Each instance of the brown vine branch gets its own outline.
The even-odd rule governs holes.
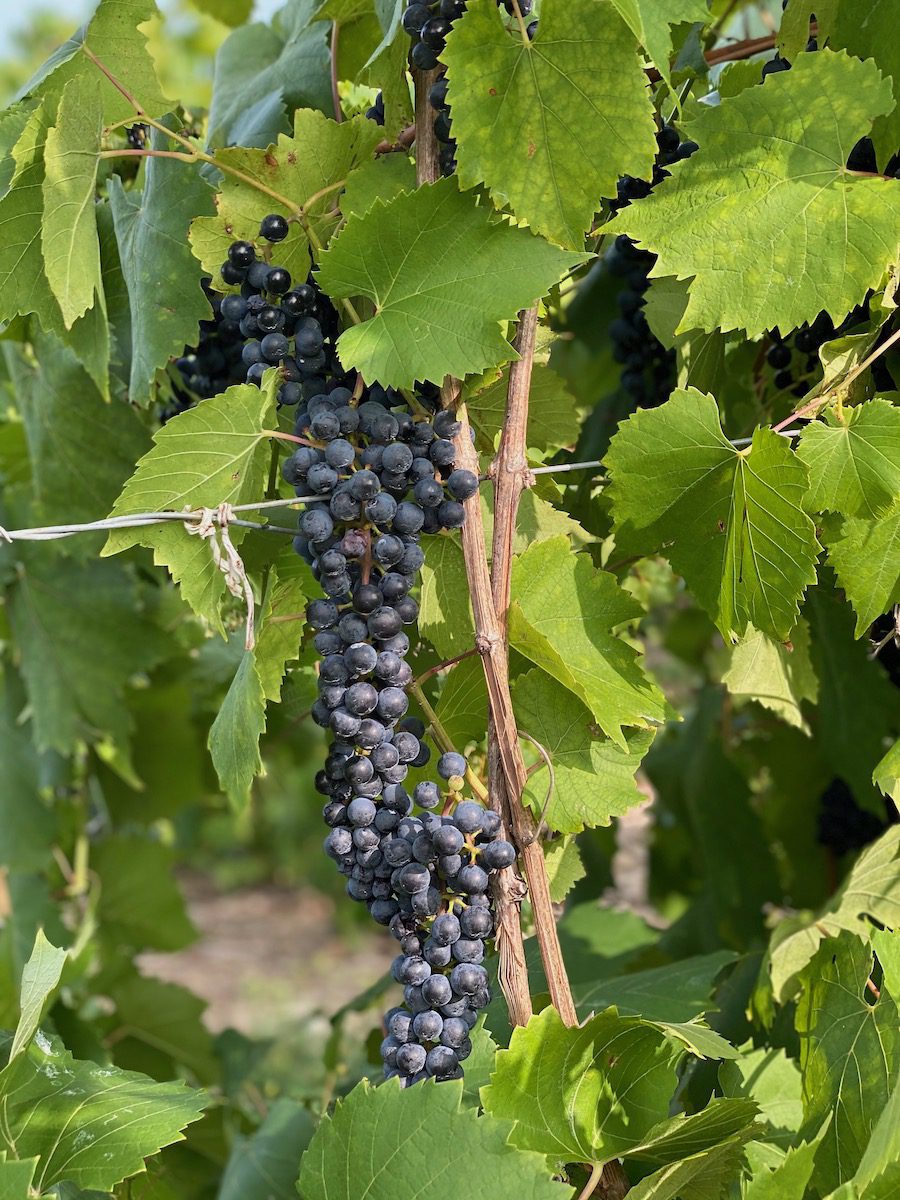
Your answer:
[[[536,305],[520,313],[515,344],[519,357],[510,368],[505,419],[497,454],[492,467],[494,486],[494,516],[491,576],[491,600],[498,643],[489,660],[485,660],[486,669],[502,660],[503,670],[497,691],[502,693],[498,704],[492,705],[488,739],[489,781],[492,763],[501,765],[502,771],[493,771],[506,791],[514,840],[520,849],[529,889],[536,931],[551,998],[565,1025],[574,1026],[579,1023],[558,938],[542,846],[535,838],[530,817],[521,802],[527,778],[508,687],[507,615],[510,601],[513,540],[520,497],[531,481],[526,455],[529,397],[534,357],[538,314]]]
[[[504,690],[500,682],[505,676],[506,663],[492,600],[480,499],[477,493],[464,502],[466,517],[461,533],[466,570],[475,619],[476,647],[483,658],[491,711],[504,702]],[[519,907],[522,896],[522,884],[512,867],[497,873],[492,886],[497,922],[496,939],[499,957],[498,977],[513,1025],[525,1025],[533,1013],[529,987]],[[414,75],[416,92],[416,134],[417,179],[420,185],[439,179],[438,146],[433,130],[433,114],[428,101],[428,93],[438,73],[416,71]],[[460,405],[457,412],[462,428],[456,440],[458,466],[479,474],[478,457],[472,442],[464,405]],[[501,836],[510,836],[510,814],[505,791],[489,773],[488,804],[502,818]],[[442,402],[445,407],[456,403],[459,391],[459,382],[448,378],[442,390]],[[505,697],[507,715],[511,718],[508,683],[506,678]],[[514,721],[512,727],[516,751],[518,747]]]

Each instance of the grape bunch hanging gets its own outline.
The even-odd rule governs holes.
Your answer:
[[[309,604],[307,615],[321,661],[312,718],[332,736],[316,787],[324,795],[325,849],[347,880],[346,889],[400,944],[391,973],[404,988],[403,1004],[387,1013],[382,1053],[386,1075],[406,1083],[457,1078],[471,1049],[469,1034],[491,994],[484,960],[496,926],[489,890],[493,874],[514,864],[515,848],[501,837],[501,818],[467,793],[468,766],[462,754],[447,750],[436,760],[436,779],[423,779],[408,791],[404,785],[411,767],[425,768],[431,757],[422,720],[409,714],[410,637],[419,609],[412,592],[425,559],[421,537],[463,525],[464,501],[478,493],[479,479],[457,465],[454,439],[462,429],[452,410],[439,410],[437,389],[420,386],[412,399],[343,371],[335,355],[338,315],[311,277],[296,285],[286,269],[268,262],[271,248],[287,236],[288,222],[273,214],[262,219],[258,246],[248,241],[233,242],[221,270],[223,283],[239,289],[219,301],[219,315],[242,343],[241,356],[248,383],[260,384],[267,369],[279,369],[278,403],[295,409],[294,434],[300,443],[282,465],[283,478],[306,501],[293,547],[310,565],[324,595]]]

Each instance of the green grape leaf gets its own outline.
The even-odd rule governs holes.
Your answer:
[[[334,299],[364,296],[375,302],[375,316],[343,331],[336,346],[344,368],[357,368],[368,381],[396,387],[411,387],[416,379],[441,382],[446,374],[460,377],[494,367],[515,357],[500,325],[544,294],[567,270],[588,256],[572,251],[564,251],[527,231],[497,219],[474,195],[460,193],[456,180],[449,178],[373,205],[364,215],[351,217],[321,258],[317,282]]]
[[[892,928],[900,927],[900,827],[894,826],[862,852],[839,889],[824,907],[815,916],[785,921],[774,929],[765,967],[768,971],[776,1000],[786,1002],[796,993],[799,975],[814,957],[823,939],[836,937],[843,930],[865,940],[871,932],[873,922]]]
[[[148,52],[144,28],[158,14],[154,0],[100,0],[91,19],[51,55],[19,92],[20,96],[42,96],[54,112],[68,83],[73,79],[86,76],[97,79],[101,88],[103,120],[106,125],[135,116],[133,105],[101,71],[94,60],[98,60],[118,80],[127,81],[128,89],[148,116],[159,117],[168,112],[172,105],[160,89],[153,60]]]
[[[27,1200],[35,1194],[32,1188],[33,1179],[39,1161],[37,1158],[8,1162],[5,1151],[0,1153],[0,1200]]]
[[[284,7],[271,24],[253,23],[235,29],[223,43],[216,54],[209,122],[209,141],[212,146],[245,145],[266,145],[289,128],[285,112],[303,108],[331,111],[330,61],[327,25],[312,20],[319,0],[295,0]],[[259,127],[261,117],[266,134],[259,140],[248,141],[248,115],[255,118],[254,124]]]
[[[766,1125],[766,1139],[785,1148],[791,1144],[800,1128],[803,1119],[802,1086],[800,1071],[795,1061],[787,1056],[784,1050],[764,1047],[756,1049],[743,1047],[740,1055],[733,1060],[723,1063],[719,1070],[719,1083],[726,1097],[750,1097],[760,1108],[760,1120]]]
[[[233,27],[242,25],[248,21],[251,15],[253,7],[253,0],[191,0],[193,7],[223,23]]]
[[[498,1046],[488,1030],[482,1016],[471,1032],[472,1052],[466,1060],[467,1064],[463,1080],[463,1104],[467,1103],[480,1109],[480,1089],[488,1084],[494,1068]]]
[[[216,1200],[296,1200],[297,1165],[301,1154],[312,1138],[315,1126],[312,1117],[303,1105],[291,1099],[281,1098],[274,1102],[260,1125],[251,1136],[240,1136],[236,1139],[222,1178]]]
[[[632,1149],[629,1154],[656,1165],[665,1165],[704,1151],[747,1130],[759,1113],[755,1101],[744,1098],[712,1098],[703,1110],[690,1114],[683,1113],[663,1121],[649,1130],[640,1144]]]
[[[612,225],[612,232],[625,232],[659,257],[653,275],[693,276],[681,329],[744,330],[752,338],[775,326],[788,331],[825,310],[838,322],[870,289],[877,289],[886,268],[896,260],[900,200],[893,179],[856,177],[844,167],[848,148],[868,132],[873,118],[894,108],[890,85],[874,65],[825,49],[814,55],[801,54],[790,71],[769,76],[764,87],[752,87],[712,108],[698,105],[692,120],[683,122],[683,133],[701,145],[697,154],[673,167],[672,176],[648,197],[625,208]],[[836,93],[845,98],[838,109],[832,101]]]
[[[544,856],[551,901],[555,904],[561,904],[574,886],[585,877],[587,872],[581,857],[575,838],[571,836],[552,841],[544,847]]]
[[[658,1025],[689,1045],[694,1052],[705,1056],[711,1051],[711,1057],[734,1057],[736,1053],[722,1038],[699,1024],[695,1028],[702,1043],[706,1033],[711,1036],[702,1047],[694,1042],[690,1025],[716,1007],[713,996],[715,982],[724,969],[735,960],[733,952],[723,950],[704,955],[692,956],[667,965],[575,984],[573,988],[577,1009],[581,1017],[614,1005],[621,1014],[637,1016]]]
[[[404,192],[412,191],[416,186],[415,164],[407,155],[400,153],[391,153],[379,156],[361,164],[348,175],[346,186],[340,198],[340,205],[343,216],[364,215],[378,199],[385,202],[398,196]]]
[[[48,1000],[59,984],[67,954],[66,950],[54,946],[46,937],[43,930],[39,928],[31,955],[22,972],[20,999],[20,1017],[9,1052],[8,1063],[12,1061],[28,1047],[38,1028]]]
[[[527,447],[547,451],[576,444],[580,430],[576,400],[569,391],[566,382],[549,366],[539,363],[534,366],[529,394],[527,436]],[[504,422],[507,401],[508,375],[506,371],[499,378],[480,391],[466,397],[466,405],[470,423],[479,436],[481,447],[488,452],[493,451]]]
[[[535,669],[519,677],[513,685],[512,695],[518,726],[542,745],[553,764],[553,784],[549,802],[547,798],[550,782],[543,758],[535,752],[531,755],[537,768],[529,776],[523,796],[537,814],[543,813],[548,828],[563,833],[576,833],[587,827],[606,826],[645,798],[637,788],[634,776],[653,739],[653,731],[632,732],[627,736],[625,750],[598,732],[591,712],[579,698],[544,671]],[[530,743],[523,741],[523,749],[528,755]]]
[[[639,605],[620,588],[612,575],[595,569],[587,555],[573,554],[567,537],[559,536],[538,543],[514,560],[512,571],[512,601],[509,612],[509,636],[514,648],[561,683],[586,704],[603,732],[626,754],[629,748],[622,726],[632,725],[647,728],[666,719],[667,709],[661,693],[643,672],[637,652],[611,631],[642,613]]]
[[[429,539],[425,549],[425,563],[422,569],[418,626],[420,632],[443,658],[453,657],[474,647],[474,623],[462,549],[458,535],[450,534]]]
[[[664,81],[671,87],[669,63],[672,53],[672,26],[682,23],[705,23],[709,17],[708,0],[665,0],[664,4],[656,0],[611,0],[659,71]]]
[[[842,588],[856,613],[856,638],[861,637],[876,618],[900,601],[900,499],[886,514],[877,518],[848,518],[837,524],[827,523],[822,534],[830,563]]]
[[[255,666],[266,700],[278,703],[287,663],[299,657],[301,640],[305,625],[305,609],[307,600],[317,594],[310,568],[291,550],[290,557],[283,556],[274,567],[270,577],[271,591],[254,651]]]
[[[865,991],[873,966],[872,950],[855,934],[844,932],[823,942],[801,976],[801,995],[797,1006],[796,1025],[799,1036],[804,1108],[807,1132],[816,1132],[830,1115],[832,1119],[816,1158],[815,1177],[817,1189],[822,1193],[852,1178],[860,1164],[865,1147],[895,1085],[900,1052],[900,1015],[893,1000],[884,991],[871,1003]]]
[[[881,666],[870,657],[867,645],[853,639],[852,612],[835,591],[820,587],[811,592],[805,611],[812,634],[812,661],[820,683],[820,695],[813,726],[820,758],[851,787],[858,802],[882,819],[884,814],[883,803],[874,791],[871,781],[872,770],[883,753],[888,740],[900,729],[900,695]]]
[[[855,407],[844,408],[840,413],[826,409],[823,421],[812,421],[804,428],[798,443],[797,454],[808,466],[810,483],[806,503],[811,512],[832,511],[847,517],[877,517],[900,495],[900,410],[887,400],[877,398]]]
[[[815,581],[815,561],[819,551],[814,525],[801,506],[807,483],[806,470],[784,439],[766,429],[756,429],[751,447],[735,451],[723,434],[714,398],[691,389],[676,391],[662,407],[636,413],[620,426],[606,457],[616,529],[631,551],[664,553],[727,639],[742,637],[749,623],[777,640],[787,640],[795,624],[805,587]]]
[[[101,887],[97,910],[104,934],[115,945],[176,951],[196,940],[197,932],[186,913],[183,900],[173,876],[175,853],[172,848],[147,838],[117,835],[106,839],[91,849],[91,868],[99,879]]]
[[[374,1090],[365,1079],[320,1124],[302,1160],[298,1187],[301,1200],[356,1200],[364,1194],[368,1200],[391,1200],[418,1192],[432,1200],[457,1200],[460,1175],[474,1171],[490,1183],[491,1200],[566,1200],[574,1195],[572,1188],[553,1181],[545,1158],[509,1145],[510,1123],[487,1116],[478,1117],[473,1109],[461,1106],[463,1082],[424,1083],[418,1088],[401,1090],[394,1079]],[[438,1140],[432,1136],[436,1127],[443,1132]]]
[[[99,75],[94,78],[72,78],[63,91],[54,127],[48,130],[44,159],[42,252],[47,280],[60,306],[67,329],[94,304],[95,295],[102,293],[101,269],[95,212],[95,195],[102,123]]]
[[[893,800],[896,808],[900,811],[900,739],[898,739],[878,763],[873,772],[873,782],[883,794]],[[896,994],[900,995],[900,988]]]
[[[483,740],[487,727],[487,692],[483,666],[480,656],[476,655],[457,664],[448,675],[442,689],[435,709],[442,726],[454,746],[463,748],[470,742],[479,742]]]
[[[804,1197],[813,1172],[815,1157],[825,1133],[824,1126],[815,1137],[788,1149],[782,1160],[775,1165],[761,1164],[756,1166],[750,1178],[744,1185],[742,1200],[781,1200],[785,1197]]]
[[[787,723],[809,734],[810,730],[801,708],[803,700],[815,704],[818,698],[818,682],[810,656],[809,625],[801,618],[793,630],[789,644],[777,642],[750,626],[743,640],[732,647],[730,666],[721,679],[733,697],[755,701],[776,714]]]
[[[130,676],[154,666],[168,652],[164,635],[143,611],[133,580],[120,566],[95,562],[83,565],[49,557],[41,550],[26,554],[9,597],[9,619],[21,658],[21,670],[32,711],[34,734],[38,747],[71,753],[80,740],[97,741],[110,734],[120,747],[126,746],[132,723],[124,697]]]
[[[208,744],[212,760],[222,789],[234,805],[241,806],[248,802],[252,781],[263,770],[259,749],[259,740],[266,727],[266,699],[264,689],[257,670],[253,651],[248,650],[243,653],[240,664],[220,710],[210,730]]]
[[[779,33],[779,46],[787,58],[793,61],[805,48],[809,34],[809,19],[814,16],[817,21],[819,45],[826,43],[833,49],[844,49],[861,59],[872,59],[883,73],[892,77],[895,89],[900,78],[900,46],[895,35],[896,14],[891,0],[794,0],[784,12]],[[881,163],[885,164],[900,146],[900,106],[896,106],[892,111],[878,117],[874,124],[871,135]]]
[[[215,161],[242,174],[304,208],[314,247],[328,240],[341,218],[337,207],[340,184],[356,166],[370,157],[382,134],[378,126],[360,116],[340,124],[311,109],[300,109],[295,115],[293,137],[282,136],[266,149],[236,147],[218,150]],[[292,210],[240,179],[225,173],[216,200],[216,216],[198,216],[191,225],[190,239],[195,257],[201,262],[203,270],[221,283],[219,271],[235,238],[254,242],[261,258],[267,252],[271,261],[288,269],[296,283],[305,282],[310,268],[310,241],[299,222],[292,223],[288,237],[274,248],[259,237],[260,218],[270,212],[290,217]],[[328,188],[333,189],[313,200],[317,194]]]
[[[11,322],[17,315],[36,314],[42,330],[57,335],[70,347],[85,367],[103,397],[108,398],[108,371],[110,343],[104,297],[101,290],[96,304],[68,330],[61,310],[47,280],[41,246],[44,207],[43,188],[45,177],[44,154],[53,114],[46,102],[34,108],[10,154],[14,169],[9,189],[0,202],[0,320]]]
[[[508,1050],[499,1051],[490,1085],[481,1092],[482,1105],[491,1116],[516,1121],[510,1139],[513,1145],[547,1155],[552,1161],[601,1163],[624,1155],[667,1115],[677,1078],[675,1068],[682,1052],[658,1030],[637,1018],[620,1016],[614,1008],[599,1014],[577,1028],[566,1028],[555,1009],[550,1006],[513,1031]]]
[[[656,151],[655,130],[647,85],[632,36],[612,5],[583,0],[547,5],[534,38],[529,40],[514,22],[509,30],[492,0],[473,0],[450,34],[442,58],[447,67],[461,185],[467,189],[485,182],[498,208],[507,206],[538,233],[559,244],[581,249],[603,196],[614,196],[620,175],[649,176]]]
[[[154,447],[142,458],[112,509],[112,517],[142,512],[217,507],[220,503],[241,504],[261,499],[266,484],[271,444],[266,432],[274,418],[274,394],[279,375],[270,370],[261,389],[247,384],[233,386],[222,394],[173,418],[154,437]],[[225,636],[219,605],[226,588],[224,577],[214,562],[206,540],[188,534],[181,523],[172,521],[156,525],[112,531],[102,553],[107,556],[140,544],[154,550],[154,561],[167,567],[181,587],[183,598]],[[243,530],[236,526],[230,531],[233,544],[239,545]]]
[[[217,1080],[220,1066],[213,1049],[213,1038],[203,1024],[203,1014],[207,1006],[206,1002],[179,985],[132,971],[103,988],[115,1005],[115,1013],[108,1023],[115,1037],[117,1064],[127,1069],[138,1070],[157,1078],[177,1075],[185,1067],[204,1082]]]
[[[156,372],[196,341],[198,322],[210,319],[211,308],[200,286],[201,269],[187,244],[187,231],[193,218],[214,212],[213,191],[199,172],[185,171],[183,162],[153,157],[146,162],[143,189],[126,191],[117,176],[110,177],[107,187],[124,280],[127,290],[132,329],[129,398],[133,404],[148,404]],[[154,133],[153,146],[159,149],[165,139]]]
[[[749,1132],[729,1139],[710,1148],[663,1167],[639,1181],[628,1193],[630,1200],[717,1200],[726,1195],[729,1185],[737,1181],[743,1172],[745,1154],[744,1149]]]
[[[900,1087],[894,1085],[890,1098],[877,1120],[862,1156],[854,1181],[862,1190],[881,1176],[884,1171],[896,1168],[900,1159]],[[881,1200],[888,1200],[890,1193],[886,1192]],[[898,1182],[896,1173],[893,1181]],[[864,1195],[868,1197],[869,1193],[865,1191]]]
[[[93,521],[106,514],[137,462],[150,446],[150,435],[134,410],[124,403],[104,403],[73,353],[54,337],[36,332],[32,338],[32,355],[9,343],[5,348],[6,363],[15,386],[17,403],[23,420],[33,472],[34,499],[41,519],[50,522]],[[62,545],[77,552],[75,540]]]
[[[3,786],[0,790],[0,826],[4,830],[0,845],[0,866],[19,872],[40,871],[45,867],[55,838],[57,825],[56,812],[41,794],[41,759],[33,743],[31,726],[19,719],[26,702],[18,680],[8,668],[0,673],[0,760],[3,764]]]
[[[109,1190],[125,1178],[144,1169],[144,1160],[164,1146],[183,1139],[182,1129],[200,1118],[206,1103],[203,1094],[178,1083],[157,1083],[144,1076],[91,1062],[77,1062],[56,1038],[49,1038],[39,1031],[30,1047],[0,1073],[0,1104],[5,1116],[0,1128],[0,1149],[22,1161],[37,1155],[39,1159],[33,1182],[39,1195],[64,1180],[82,1189]]]

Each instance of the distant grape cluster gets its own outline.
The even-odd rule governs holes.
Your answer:
[[[466,10],[466,0],[434,0],[430,3],[413,0],[403,12],[402,27],[411,39],[410,64],[421,71],[431,71],[439,66],[438,56],[443,49],[453,24]],[[437,114],[434,121],[434,134],[441,145],[439,164],[443,175],[451,175],[455,169],[456,143],[451,130],[450,107],[447,100],[447,79],[441,76],[430,89],[429,102]],[[531,13],[534,0],[497,0],[511,17],[516,15],[516,8],[523,19]],[[527,37],[533,38],[539,25],[536,19],[526,25]]]
[[[652,253],[639,249],[626,234],[617,237],[606,259],[606,267],[623,282],[615,298],[619,313],[609,326],[615,361],[622,365],[621,387],[632,406],[653,407],[667,399],[675,383],[675,350],[667,348],[654,336],[643,311],[650,282],[649,274],[656,260]],[[665,124],[657,134],[657,153],[651,181],[624,175],[618,182],[616,199],[609,205],[615,211],[649,194],[653,187],[670,175],[667,166],[687,158],[699,148],[694,141],[682,141],[677,129]]]
[[[408,713],[410,630],[419,612],[412,590],[425,559],[420,538],[464,524],[464,501],[478,493],[478,476],[456,466],[456,438],[461,428],[452,409],[436,410],[437,390],[419,386],[414,400],[342,372],[332,350],[338,317],[311,279],[294,288],[285,269],[267,264],[250,241],[236,241],[230,246],[222,280],[242,290],[221,300],[220,317],[238,326],[247,381],[259,384],[267,367],[278,367],[282,378],[277,394],[281,405],[297,406],[293,432],[299,443],[281,467],[284,480],[306,501],[293,547],[309,564],[325,596],[309,603],[307,615],[321,661],[312,718],[332,736],[316,786],[325,797],[326,851],[347,879],[346,891],[401,943],[392,974],[404,987],[404,1004],[388,1013],[382,1050],[386,1073],[407,1084],[430,1077],[440,1080],[458,1077],[471,1048],[468,1033],[491,996],[483,959],[495,926],[489,891],[492,874],[515,863],[514,847],[502,838],[500,817],[466,794],[467,762],[461,754],[447,750],[437,761],[437,780],[424,778],[408,791],[404,785],[411,768],[425,768],[431,757],[422,720]],[[270,215],[261,222],[260,242],[280,242],[288,231],[282,218]]]

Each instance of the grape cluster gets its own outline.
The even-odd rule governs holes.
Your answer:
[[[887,823],[870,811],[860,807],[853,793],[844,780],[836,776],[829,784],[820,796],[820,807],[817,822],[817,841],[838,856],[861,849],[877,839],[887,829]]]
[[[220,316],[243,340],[241,355],[247,382],[259,384],[268,367],[279,367],[282,380],[277,399],[280,405],[297,405],[302,398],[304,384],[321,387],[335,367],[334,341],[339,321],[335,309],[309,276],[303,283],[295,284],[288,270],[269,261],[272,247],[285,239],[289,230],[288,221],[277,213],[262,218],[258,238],[268,246],[261,256],[251,241],[240,240],[232,243],[221,269],[222,280],[229,286],[240,285],[240,292],[223,296],[220,305]]]
[[[491,875],[516,861],[513,846],[500,838],[500,818],[466,794],[467,763],[461,754],[446,751],[437,762],[437,781],[427,777],[406,789],[409,768],[425,768],[431,757],[422,721],[409,714],[410,635],[419,611],[412,591],[424,562],[421,537],[463,525],[464,501],[478,493],[478,476],[456,466],[455,438],[461,429],[452,410],[434,411],[437,391],[418,386],[414,411],[399,392],[335,373],[317,382],[307,379],[298,387],[295,436],[302,441],[282,465],[283,477],[305,501],[293,547],[309,564],[325,596],[309,602],[307,617],[320,658],[318,692],[311,717],[331,735],[324,765],[315,780],[324,798],[325,850],[345,877],[348,896],[366,905],[375,922],[388,927],[401,946],[392,974],[404,987],[404,1004],[387,1013],[383,1052],[386,1074],[409,1084],[424,1078],[455,1078],[470,1049],[468,1032],[491,997],[483,957],[495,926],[488,893]]]
[[[638,249],[627,235],[620,234],[606,258],[606,267],[623,283],[615,298],[619,313],[609,326],[615,361],[622,365],[621,386],[632,405],[639,407],[653,407],[667,399],[675,383],[675,350],[664,347],[651,331],[643,310],[655,256],[649,252]],[[622,177],[618,182],[616,199],[610,203],[611,210],[616,211],[645,196],[670,173],[666,168],[694,153],[699,148],[694,141],[683,141],[674,126],[664,125],[657,134],[657,152],[651,181],[629,176]]]

